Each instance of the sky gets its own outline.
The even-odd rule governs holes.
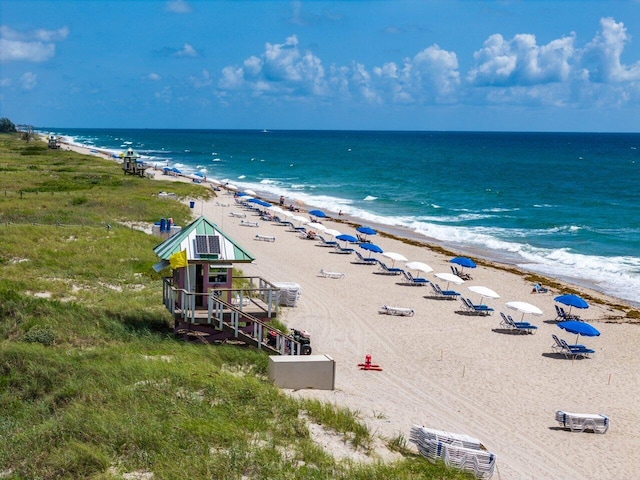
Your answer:
[[[1,0],[0,5],[0,116],[34,127],[378,130],[640,132],[640,0],[501,0],[379,0],[346,1],[95,0]]]

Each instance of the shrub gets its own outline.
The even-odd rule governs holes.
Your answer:
[[[46,346],[49,346],[54,344],[56,336],[53,330],[50,326],[42,326],[36,325],[27,331],[23,337],[24,341],[31,343],[39,343]]]

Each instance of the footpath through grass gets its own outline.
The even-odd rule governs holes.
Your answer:
[[[404,460],[390,464],[357,465],[334,459],[311,439],[302,412],[311,419],[339,433],[363,451],[371,447],[372,435],[353,412],[318,402],[292,400],[266,381],[267,355],[249,348],[187,344],[172,338],[169,315],[162,305],[161,276],[150,268],[157,260],[152,250],[161,240],[129,226],[133,224],[154,222],[165,216],[185,225],[191,212],[183,203],[157,198],[160,190],[172,191],[185,200],[206,197],[214,193],[199,185],[153,181],[124,175],[117,163],[61,150],[50,150],[40,141],[25,142],[5,133],[0,138],[0,389],[0,479],[117,478],[195,479],[367,479],[470,478],[405,452]],[[389,442],[401,449],[402,437]]]

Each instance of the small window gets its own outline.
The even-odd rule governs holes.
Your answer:
[[[210,265],[209,268],[209,276],[208,280],[209,284],[226,284],[228,277],[228,270],[225,268],[217,268]]]

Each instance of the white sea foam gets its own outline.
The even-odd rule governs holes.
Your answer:
[[[378,197],[367,195],[369,196],[367,196],[362,200],[367,201],[373,201],[377,199]]]

